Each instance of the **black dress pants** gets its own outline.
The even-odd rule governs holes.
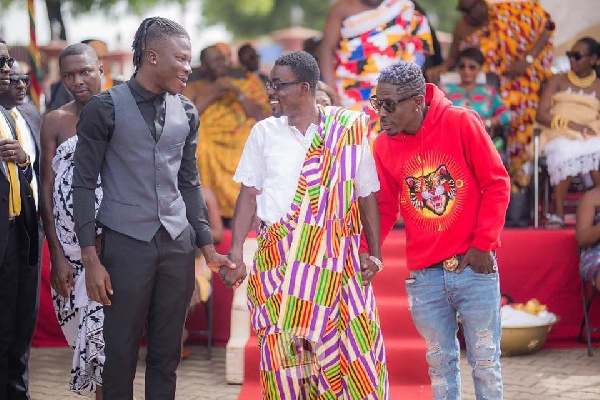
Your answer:
[[[40,274],[39,265],[29,266],[27,262],[26,246],[19,246],[24,242],[25,232],[21,220],[17,219],[9,228],[7,246],[5,257],[0,267],[0,400],[28,400],[28,361],[31,342],[35,329],[39,299],[39,284]]]
[[[145,327],[147,328],[147,349],[145,383],[145,400],[166,400],[175,398],[176,370],[180,362],[182,333],[194,286],[195,233],[189,225],[174,241],[162,226],[150,242],[143,242],[104,227],[103,233],[101,259],[110,277],[114,294],[110,298],[113,305],[104,307],[105,318],[104,323],[105,353],[106,357],[103,373],[103,395],[106,400],[131,400],[133,396],[133,386],[140,343]]]

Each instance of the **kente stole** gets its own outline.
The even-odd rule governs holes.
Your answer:
[[[311,362],[313,376],[319,375],[319,398],[337,398],[344,391],[350,391],[352,399],[367,398],[387,398],[387,370],[385,364],[385,353],[373,294],[371,286],[363,286],[360,270],[359,253],[361,222],[354,182],[359,162],[362,140],[368,129],[368,119],[364,114],[335,107],[321,109],[322,120],[321,127],[307,152],[294,198],[288,213],[275,224],[261,229],[252,270],[248,279],[248,301],[253,329],[258,333],[261,350],[262,385],[265,398],[287,398],[290,390],[276,374],[291,367],[302,356],[294,353],[293,343],[298,343],[298,339],[309,341],[316,354],[317,362]]]

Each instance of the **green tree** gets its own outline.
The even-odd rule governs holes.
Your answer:
[[[306,27],[319,30],[323,29],[327,12],[331,4],[331,0],[202,0],[202,11],[205,25],[213,25],[221,23],[237,38],[246,38],[264,35],[276,30],[287,28],[294,22]],[[298,17],[299,13],[303,14],[303,18]]]
[[[66,6],[75,14],[80,14],[96,10],[110,11],[120,0],[45,0],[46,8],[50,26],[52,39],[67,40],[67,35],[63,18],[63,11]],[[140,14],[145,10],[159,3],[161,0],[128,0],[127,3],[131,13]],[[0,0],[0,6],[7,7],[20,0]],[[184,3],[187,0],[165,0],[171,2]]]
[[[455,23],[459,20],[460,15],[457,9],[458,0],[415,0],[426,12],[430,20],[431,25],[437,30],[450,33],[453,32]]]

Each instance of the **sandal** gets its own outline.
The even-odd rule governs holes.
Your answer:
[[[559,229],[563,227],[564,223],[564,222],[563,218],[559,217],[558,215],[552,214],[547,217],[547,218],[545,226],[550,229]]]

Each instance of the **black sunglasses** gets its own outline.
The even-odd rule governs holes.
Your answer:
[[[29,75],[11,75],[9,79],[11,84],[16,85],[20,82],[21,82],[25,85],[29,85],[31,79]]]
[[[277,91],[281,89],[283,87],[288,85],[301,84],[305,82],[301,81],[292,81],[288,82],[274,81],[268,81],[264,84],[267,90],[273,89],[271,90]]]
[[[568,51],[567,50],[566,55],[570,60],[571,58],[574,59],[576,61],[580,61],[582,57],[586,57],[590,54],[581,54],[580,52],[572,51]]]
[[[374,109],[378,112],[380,111],[382,107],[389,113],[395,112],[397,104],[401,103],[414,97],[419,96],[416,94],[411,94],[411,95],[398,100],[392,100],[388,99],[384,100],[379,100],[375,95],[369,98],[370,103]]]
[[[457,9],[460,12],[467,14],[471,14],[474,8],[481,4],[481,1],[475,1],[474,3],[467,7],[462,6],[458,6]]]
[[[0,56],[0,68],[4,68],[7,64],[9,68],[13,68],[12,67],[15,61],[15,59],[11,57],[9,58],[2,56]]]

